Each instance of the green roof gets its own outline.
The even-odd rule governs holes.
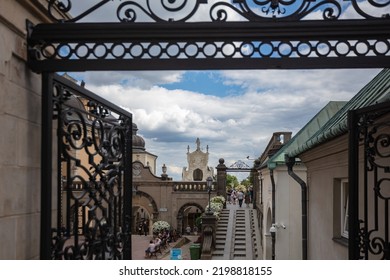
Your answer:
[[[330,102],[312,119],[280,150],[267,162],[272,163],[284,162],[284,155],[286,154],[291,157],[296,157],[300,154],[316,146],[348,132],[348,121],[347,119],[348,111],[362,108],[382,102],[390,96],[390,69],[384,69],[365,86],[348,102]]]

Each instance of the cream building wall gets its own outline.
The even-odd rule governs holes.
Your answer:
[[[158,170],[156,168],[156,159],[157,157],[151,154],[147,153],[139,153],[135,152],[134,154],[133,152],[133,162],[135,161],[139,161],[143,163],[146,166],[148,166],[153,174],[157,175]]]
[[[286,165],[280,165],[273,170],[273,174],[275,183],[275,221],[276,223],[285,225],[285,229],[281,227],[277,228],[275,244],[275,258],[278,260],[297,260],[302,259],[302,222],[301,217],[302,213],[301,204],[301,186],[288,174]],[[269,169],[262,169],[263,191],[263,209],[264,216],[262,224],[263,244],[263,259],[272,259],[271,246],[272,242],[269,230],[272,224],[272,184]],[[294,171],[298,176],[304,180],[306,179],[306,168],[303,166],[294,166]]]
[[[46,1],[35,1],[1,0],[0,7],[0,140],[0,259],[37,259],[39,255],[40,195],[41,107],[41,76],[30,71],[26,64],[27,55],[26,42],[26,19],[36,23],[49,21],[44,16],[38,4]]]
[[[308,207],[308,226],[309,230],[308,235],[308,258],[313,260],[320,259],[330,259],[334,260],[341,259],[348,259],[348,247],[344,244],[335,241],[334,238],[340,234],[337,231],[338,225],[334,224],[335,214],[335,206],[336,208],[334,197],[338,194],[334,193],[337,188],[334,183],[340,180],[348,178],[348,136],[344,135],[317,147],[299,156],[308,168],[308,185],[309,193],[308,198],[309,202]]]

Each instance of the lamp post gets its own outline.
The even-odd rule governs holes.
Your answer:
[[[211,209],[210,194],[211,196],[211,189],[213,181],[213,179],[209,176],[206,181],[208,190],[208,197],[209,201],[207,214],[210,215],[212,214]]]

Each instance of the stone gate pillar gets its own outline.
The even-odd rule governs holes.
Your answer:
[[[260,160],[256,158],[254,166],[252,170],[253,182],[253,195],[252,199],[253,199],[252,205],[253,203],[253,208],[255,209],[257,208],[258,198],[259,195],[264,195],[261,193],[260,186],[259,170],[260,168]]]
[[[216,237],[217,220],[216,216],[214,216],[212,212],[208,212],[205,214],[203,214],[202,219],[202,231],[203,239],[202,244],[201,259],[206,260],[208,260],[212,258],[212,251],[215,249]]]
[[[226,183],[227,171],[226,173],[227,168],[225,164],[224,163],[224,159],[222,158],[220,159],[219,160],[219,165],[216,167],[217,171],[217,183],[216,187],[217,195],[222,195],[220,196],[226,197]]]

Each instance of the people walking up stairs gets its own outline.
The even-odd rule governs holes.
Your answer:
[[[260,259],[262,255],[261,250],[260,237],[260,233],[257,219],[256,218],[257,215],[256,210],[249,207],[239,207],[239,205],[227,204],[227,208],[221,212],[216,231],[216,237],[215,248],[212,254],[212,260],[219,260],[223,259],[232,260],[249,260]]]

